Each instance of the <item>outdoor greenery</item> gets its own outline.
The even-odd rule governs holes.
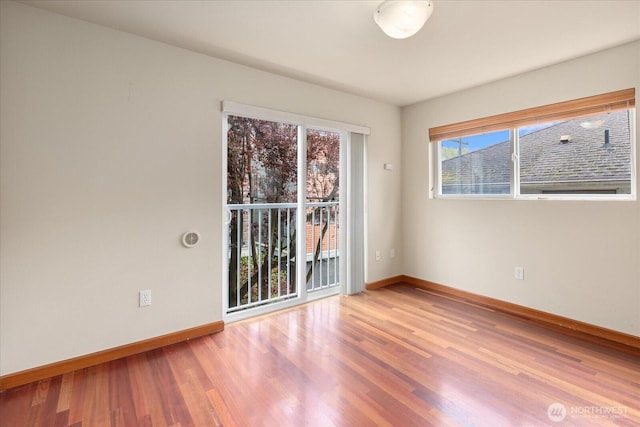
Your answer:
[[[236,116],[229,116],[228,121],[227,185],[227,201],[228,205],[253,204],[273,204],[273,208],[238,210],[233,212],[229,226],[229,307],[296,293],[296,208],[280,209],[279,203],[296,203],[298,166],[297,151],[299,146],[297,126],[288,124]],[[320,131],[307,131],[307,162],[306,185],[307,199],[311,202],[323,202],[339,199],[339,133]],[[324,223],[314,245],[313,264],[318,262],[324,236],[328,228],[328,222]],[[307,267],[307,282],[313,272]],[[310,221],[312,211],[308,211],[306,221]]]

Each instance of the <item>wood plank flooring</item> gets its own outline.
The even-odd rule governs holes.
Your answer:
[[[224,332],[52,378],[0,393],[0,424],[4,426],[430,426],[503,426],[640,425],[640,358],[588,343],[488,310],[446,299],[403,284],[353,296],[328,298],[296,308],[225,326]],[[561,405],[549,417],[548,410],[553,402]]]

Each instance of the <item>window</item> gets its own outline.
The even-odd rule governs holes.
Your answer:
[[[635,196],[634,150],[635,146],[635,89],[630,89],[597,96],[429,129],[430,139],[437,142],[437,195],[461,197],[582,198],[614,198],[629,199]]]
[[[544,123],[538,127],[525,127],[517,129],[519,133],[520,165],[519,170],[520,194],[619,194],[630,195],[632,175],[631,125],[632,111],[627,109],[614,112],[557,122]]]
[[[483,195],[502,195],[511,193],[511,153],[510,134],[509,130],[494,132],[450,139],[441,141],[439,147],[441,178],[441,194],[458,195],[470,194]]]

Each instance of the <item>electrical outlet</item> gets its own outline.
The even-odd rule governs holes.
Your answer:
[[[516,268],[515,266],[514,275],[515,279],[520,280],[524,280],[524,268],[522,267],[517,266]]]
[[[381,259],[381,254],[379,250],[376,250],[375,253],[375,259],[376,261],[380,261]]]
[[[390,258],[393,258],[391,259],[395,258],[396,254],[395,248],[392,248],[390,251]]]
[[[139,291],[139,307],[150,306],[151,304],[151,290],[143,290]]]

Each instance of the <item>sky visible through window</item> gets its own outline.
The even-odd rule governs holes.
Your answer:
[[[497,144],[502,142],[509,141],[509,130],[505,130],[495,132],[473,135],[441,141],[441,147],[442,159],[444,160],[448,159],[471,152],[483,149],[489,146]]]
[[[441,146],[443,150],[444,159],[450,158],[459,155],[483,149],[489,146],[504,142],[509,141],[509,130],[499,131],[456,138],[442,141]],[[560,122],[549,122],[547,123],[539,124],[518,128],[519,135],[520,137],[554,125]]]

